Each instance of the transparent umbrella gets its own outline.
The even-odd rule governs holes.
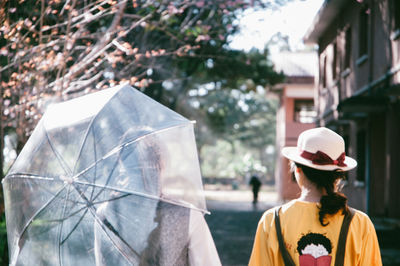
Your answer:
[[[105,90],[64,102],[49,106],[3,182],[10,261],[10,265],[135,265],[156,264],[158,260],[167,258],[172,262],[183,253],[180,249],[185,247],[189,238],[187,218],[192,210],[206,212],[192,122],[151,99],[132,87],[125,85]],[[161,254],[162,245],[168,246],[168,256]]]

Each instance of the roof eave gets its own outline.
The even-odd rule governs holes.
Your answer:
[[[335,19],[345,4],[347,0],[325,0],[321,7],[314,18],[312,23],[308,30],[303,38],[304,44],[318,44],[319,40],[321,36],[332,23]]]

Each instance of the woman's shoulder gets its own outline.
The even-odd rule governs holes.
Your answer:
[[[374,227],[372,222],[370,218],[367,214],[362,211],[357,209],[351,208],[353,210],[354,214],[353,219],[352,217],[352,222],[355,226],[356,227],[361,228],[359,227],[371,228],[369,227]]]
[[[363,217],[363,219],[369,218],[369,216],[364,212],[358,209],[353,208],[349,206],[350,209],[353,210],[355,216]]]
[[[261,218],[261,220],[269,220],[273,219],[275,214],[275,210],[279,209],[282,206],[277,206],[273,207],[269,209],[264,212]]]
[[[276,210],[279,210],[280,215],[286,215],[289,210],[291,210],[295,209],[299,207],[296,200],[291,200],[293,201],[290,201],[281,205],[276,206],[269,209],[265,211],[262,217],[262,221],[263,220],[269,221],[274,219]],[[306,206],[308,207],[312,207],[311,204],[310,206]]]

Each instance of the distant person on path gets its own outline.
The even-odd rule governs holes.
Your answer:
[[[342,137],[329,129],[321,127],[304,131],[299,137],[297,147],[285,147],[282,151],[283,156],[289,159],[297,182],[301,190],[300,197],[285,204],[266,211],[259,221],[249,265],[298,265],[302,266],[315,265],[325,266],[334,265],[382,265],[380,250],[374,226],[368,216],[362,212],[348,207],[346,196],[338,191],[338,181],[345,177],[345,172],[354,168],[358,164],[355,160],[345,155],[345,144]]]
[[[252,187],[253,197],[253,203],[257,203],[258,201],[258,194],[261,186],[261,182],[256,174],[253,174],[251,178],[249,183]]]

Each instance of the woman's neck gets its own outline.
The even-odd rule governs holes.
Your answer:
[[[312,202],[320,202],[321,197],[325,194],[324,193],[322,190],[315,188],[317,187],[310,188],[302,187],[301,190],[301,196],[297,199],[301,201]]]
[[[308,179],[307,178],[301,168],[296,168],[296,179],[299,186],[301,190],[301,194],[298,200],[310,202],[320,202],[321,196],[326,195],[326,191],[324,188],[320,188],[315,184]]]

